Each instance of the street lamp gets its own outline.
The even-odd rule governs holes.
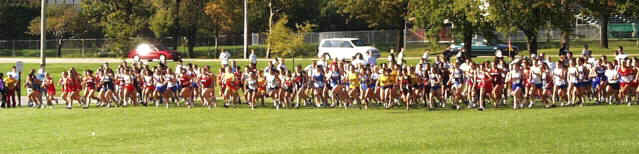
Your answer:
[[[41,22],[40,26],[41,30],[40,31],[41,35],[40,40],[40,53],[41,63],[42,65],[46,65],[46,58],[44,53],[46,48],[46,14],[47,0],[41,0]]]
[[[243,48],[244,56],[245,60],[247,58],[248,46],[248,1],[246,0],[244,0],[244,43]]]

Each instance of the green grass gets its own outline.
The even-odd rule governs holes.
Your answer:
[[[367,111],[358,110],[326,109],[275,110],[268,107],[252,111],[244,107],[237,109],[173,108],[135,107],[104,109],[100,108],[66,110],[61,108],[38,110],[25,108],[0,110],[0,122],[4,124],[0,129],[0,140],[4,140],[0,153],[95,153],[99,152],[114,153],[635,153],[639,152],[636,131],[639,127],[636,123],[639,107],[605,106],[596,106],[525,110],[515,111],[508,109],[493,109],[483,112],[472,110],[427,112],[422,109],[407,111],[396,109],[390,110],[374,109]]]

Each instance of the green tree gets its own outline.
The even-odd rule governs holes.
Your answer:
[[[295,31],[286,26],[288,23],[288,16],[283,16],[276,22],[272,30],[272,34],[267,40],[272,46],[273,54],[276,54],[280,56],[287,57],[295,56],[299,53],[304,51],[304,34],[311,31],[315,25],[307,23],[303,24],[297,24],[296,26],[297,30]]]
[[[491,25],[486,17],[487,13],[487,9],[485,3],[480,0],[414,0],[410,2],[411,18],[415,18],[415,24],[420,27],[429,29],[428,33],[431,35],[436,34],[443,27],[448,24],[452,24],[452,32],[456,34],[461,34],[463,38],[464,48],[467,52],[463,53],[465,57],[470,57],[471,55],[472,40],[475,34],[482,34],[487,35],[487,31]]]
[[[49,7],[47,11],[47,24],[46,26],[47,30],[46,32],[48,37],[56,39],[57,50],[56,55],[61,58],[62,54],[62,47],[64,43],[64,40],[73,37],[79,36],[89,31],[90,25],[85,23],[86,19],[79,15],[79,11],[74,9],[70,6],[66,5],[54,5]],[[31,22],[28,28],[30,31],[26,33],[36,36],[39,36],[41,31],[40,22],[40,17],[35,17]]]
[[[520,30],[527,36],[527,47],[530,54],[536,54],[538,49],[538,36],[540,29],[550,23],[548,21],[551,14],[545,13],[549,11],[548,5],[543,1],[517,0],[511,0],[507,1],[501,0],[489,0],[489,14],[488,19],[497,26],[497,30],[509,34],[518,30]]]
[[[87,1],[83,1],[82,6],[83,14],[88,15],[90,24],[96,24],[103,29],[106,38],[108,38],[107,47],[118,55],[122,55],[135,43],[133,38],[141,38],[145,36],[144,33],[149,31],[149,20],[153,14],[153,9],[150,0],[89,0]]]
[[[363,20],[367,22],[370,28],[384,28],[401,29],[397,34],[396,49],[399,50],[403,44],[403,31],[409,11],[408,10],[409,0],[334,0],[333,3],[339,8],[338,12],[342,14],[348,15],[352,18]],[[419,10],[416,8],[428,7],[430,6],[418,6],[427,1],[421,0],[423,1],[416,1],[414,9],[417,12],[421,12],[424,10]]]
[[[625,15],[632,17],[637,17],[639,13],[637,13],[639,10],[639,2],[635,0],[579,0],[579,4],[585,9],[582,9],[581,13],[588,15],[599,17],[600,21],[599,23],[601,28],[600,35],[600,43],[603,48],[608,48],[608,28],[607,30],[610,15],[614,13]]]
[[[234,26],[233,17],[237,10],[232,7],[228,7],[233,4],[229,2],[233,0],[215,0],[217,1],[207,3],[205,7],[204,6],[204,11],[208,18],[209,23],[206,30],[214,34],[215,38],[214,42],[216,51],[218,48],[218,40],[221,33],[230,32]]]
[[[40,10],[39,1],[32,0],[16,1],[8,1],[0,0],[0,39],[6,40],[27,39],[31,39],[32,35],[27,34],[30,23],[34,18],[40,15]]]

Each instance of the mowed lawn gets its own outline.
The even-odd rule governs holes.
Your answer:
[[[251,111],[245,107],[234,109],[219,108],[210,110],[200,107],[191,109],[154,107],[100,108],[66,110],[59,106],[54,109],[33,109],[25,108],[0,110],[0,128],[2,144],[0,153],[95,153],[99,152],[116,153],[638,153],[639,107],[601,105],[600,106],[573,107],[549,109],[529,109],[514,111],[510,109],[492,109],[482,112],[471,110],[455,111],[451,110],[427,111],[421,109],[406,111],[400,109],[386,110],[377,108],[366,111],[355,109],[346,111],[342,109],[303,109],[275,110],[270,107],[264,107]]]

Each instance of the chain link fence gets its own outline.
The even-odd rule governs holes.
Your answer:
[[[401,37],[398,37],[400,30],[374,30],[372,31],[350,31],[328,32],[313,32],[305,34],[305,42],[313,45],[318,44],[322,39],[335,38],[358,38],[365,42],[382,48],[394,46]],[[222,34],[218,37],[212,36],[201,37],[196,43],[194,57],[211,58],[217,57],[221,49],[231,52],[234,57],[241,57],[243,52],[243,34]],[[68,57],[106,57],[113,56],[105,46],[109,40],[105,39],[65,39],[61,48],[63,56]],[[39,56],[39,40],[0,40],[0,56],[7,57],[11,56],[26,57],[35,57]],[[635,24],[611,24],[609,28],[609,39],[637,39],[638,26]],[[578,24],[575,29],[571,39],[576,40],[581,40],[592,41],[600,39],[600,29],[598,25],[586,24]],[[429,39],[425,30],[421,29],[413,29],[406,31],[407,48],[422,48],[428,45]],[[267,37],[266,33],[252,33],[249,39],[250,48],[257,51],[258,55],[263,54],[265,50]],[[551,29],[549,30],[541,30],[538,35],[538,41],[555,41],[561,39],[561,30]],[[526,42],[526,37],[522,31],[509,34],[497,33],[498,40],[507,41],[509,37],[512,42]],[[451,36],[449,30],[446,29],[436,35],[441,43],[451,43],[455,38]],[[48,39],[46,52],[47,56],[56,56],[57,48],[57,41]],[[167,38],[159,41],[166,46],[171,47],[178,42],[171,38]],[[184,54],[186,53],[186,41],[181,39],[178,51]]]

